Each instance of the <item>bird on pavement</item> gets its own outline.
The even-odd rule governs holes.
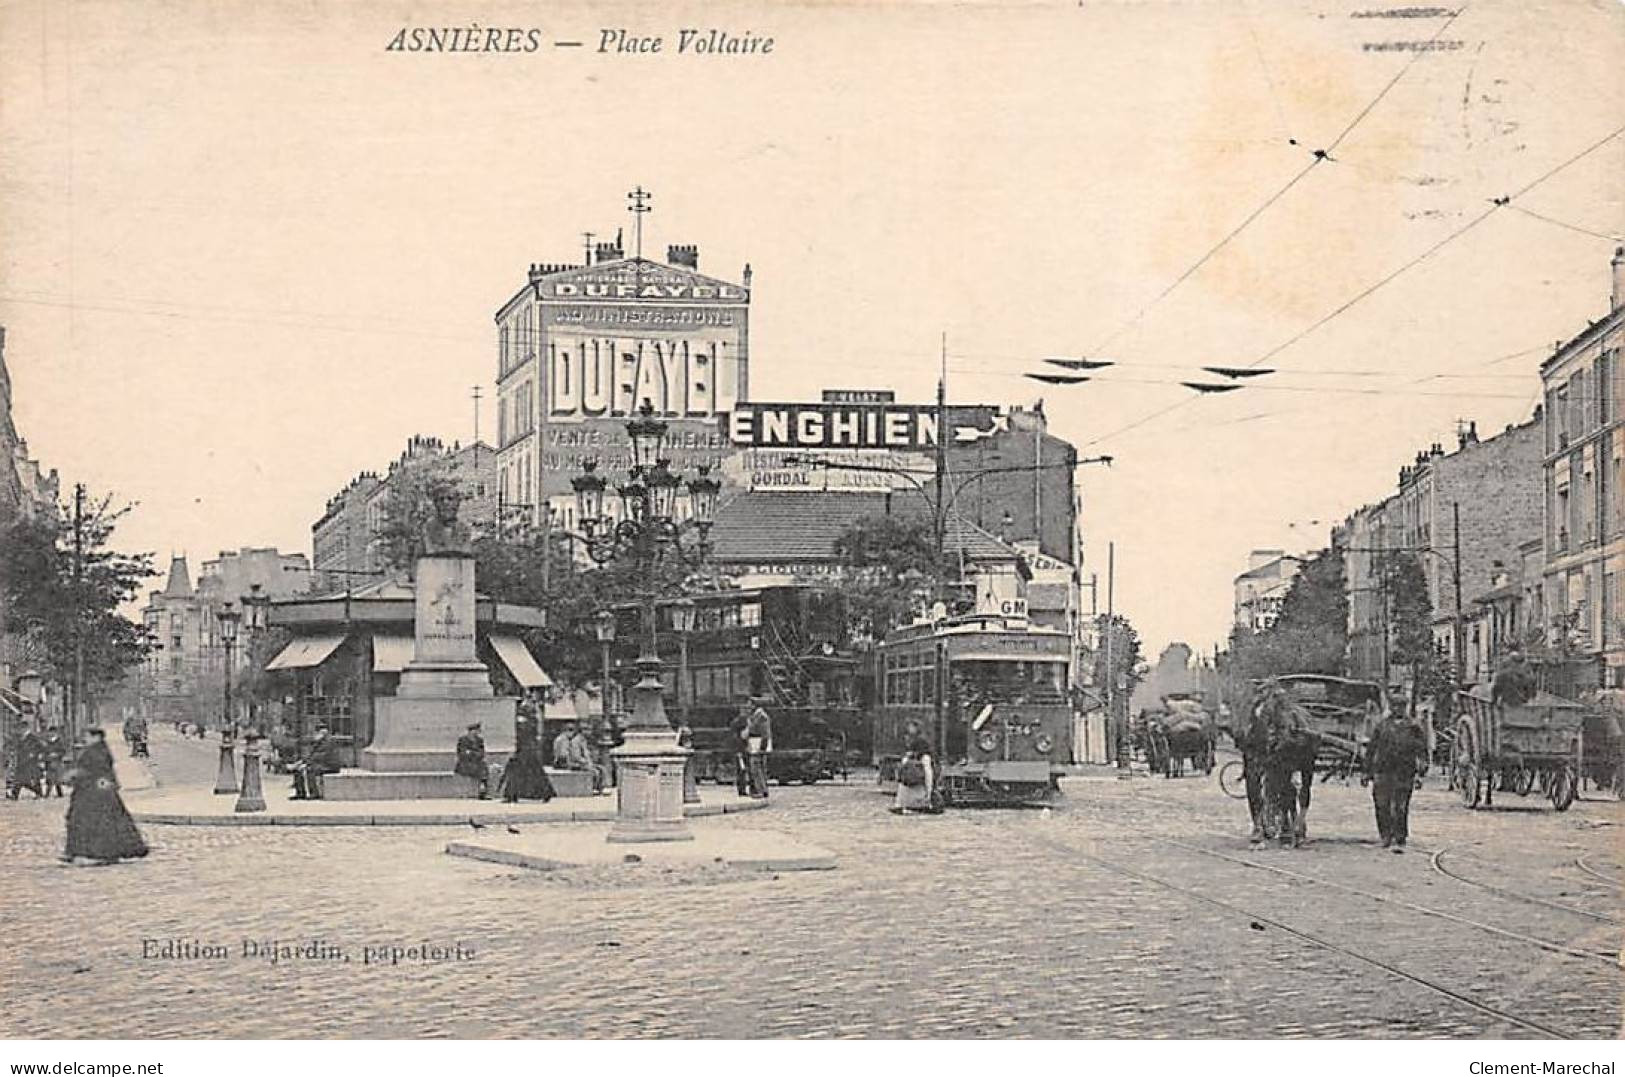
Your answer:
[[[507,825],[506,829],[508,833],[517,835],[521,833],[521,832],[518,828],[511,825]]]

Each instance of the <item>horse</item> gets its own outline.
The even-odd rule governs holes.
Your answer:
[[[1272,836],[1297,848],[1307,837],[1307,815],[1311,800],[1315,763],[1321,742],[1319,736],[1305,726],[1289,699],[1278,690],[1268,691],[1255,707],[1238,746],[1242,750],[1252,828],[1251,839],[1256,847]]]

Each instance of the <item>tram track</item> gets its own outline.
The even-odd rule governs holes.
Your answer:
[[[1599,870],[1590,865],[1584,856],[1575,858],[1574,864],[1580,871],[1597,879],[1617,890],[1625,888],[1625,886],[1619,877]]]
[[[1389,976],[1409,983],[1486,1016],[1547,1038],[1558,1039],[1578,1038],[1561,1030],[1490,1004],[1428,977],[1411,972],[1381,958],[1349,947],[1287,923],[1279,919],[1191,887],[1187,887],[1084,851],[1069,843],[1048,835],[1032,834],[1031,840],[1067,857],[1083,860],[1116,875],[1162,888],[1194,902],[1216,908],[1258,924],[1271,927],[1299,941],[1377,970]],[[1204,853],[1199,847],[1184,846]],[[1322,881],[1305,876],[1312,882]],[[1251,866],[1246,860],[1238,862]]]
[[[1587,950],[1501,927],[1455,913],[1420,905],[1403,899],[1181,841],[1135,828],[1129,828],[1141,839],[1256,870],[1339,891],[1449,922],[1574,959],[1605,965],[1617,973],[1625,973],[1618,953]],[[1504,897],[1552,907],[1564,912],[1618,926],[1618,920],[1573,907],[1478,883],[1441,870],[1442,875]],[[1149,800],[1187,810],[1188,805],[1152,795]],[[1231,835],[1215,831],[1201,831],[1206,836],[1228,839]],[[1417,850],[1437,857],[1443,850]]]
[[[1616,926],[1622,926],[1619,919],[1599,913],[1474,880],[1446,868],[1443,863],[1448,848],[1440,848],[1433,853],[1430,860],[1433,869],[1443,875],[1456,881],[1512,900],[1516,900]]]

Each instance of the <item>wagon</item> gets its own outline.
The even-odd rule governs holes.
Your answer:
[[[1315,769],[1323,781],[1333,776],[1345,779],[1358,773],[1363,784],[1366,780],[1364,754],[1366,742],[1382,714],[1383,691],[1378,683],[1318,674],[1290,674],[1255,682],[1255,699],[1274,687],[1285,693],[1306,727],[1320,737]],[[1238,798],[1245,797],[1243,765],[1240,760],[1233,760],[1220,769],[1219,781],[1225,794]],[[1239,735],[1239,725],[1231,730],[1233,738]],[[1246,722],[1245,716],[1238,716],[1237,721]]]
[[[1526,796],[1538,788],[1558,811],[1566,811],[1576,797],[1585,710],[1580,704],[1540,691],[1526,702],[1493,701],[1489,691],[1481,686],[1457,695],[1459,714],[1454,733],[1451,763],[1452,782],[1468,808],[1489,807],[1496,787]]]

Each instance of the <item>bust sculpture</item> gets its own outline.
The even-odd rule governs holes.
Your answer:
[[[472,556],[469,528],[459,520],[459,507],[462,496],[455,483],[440,481],[431,484],[427,492],[432,511],[423,526],[423,556]]]

